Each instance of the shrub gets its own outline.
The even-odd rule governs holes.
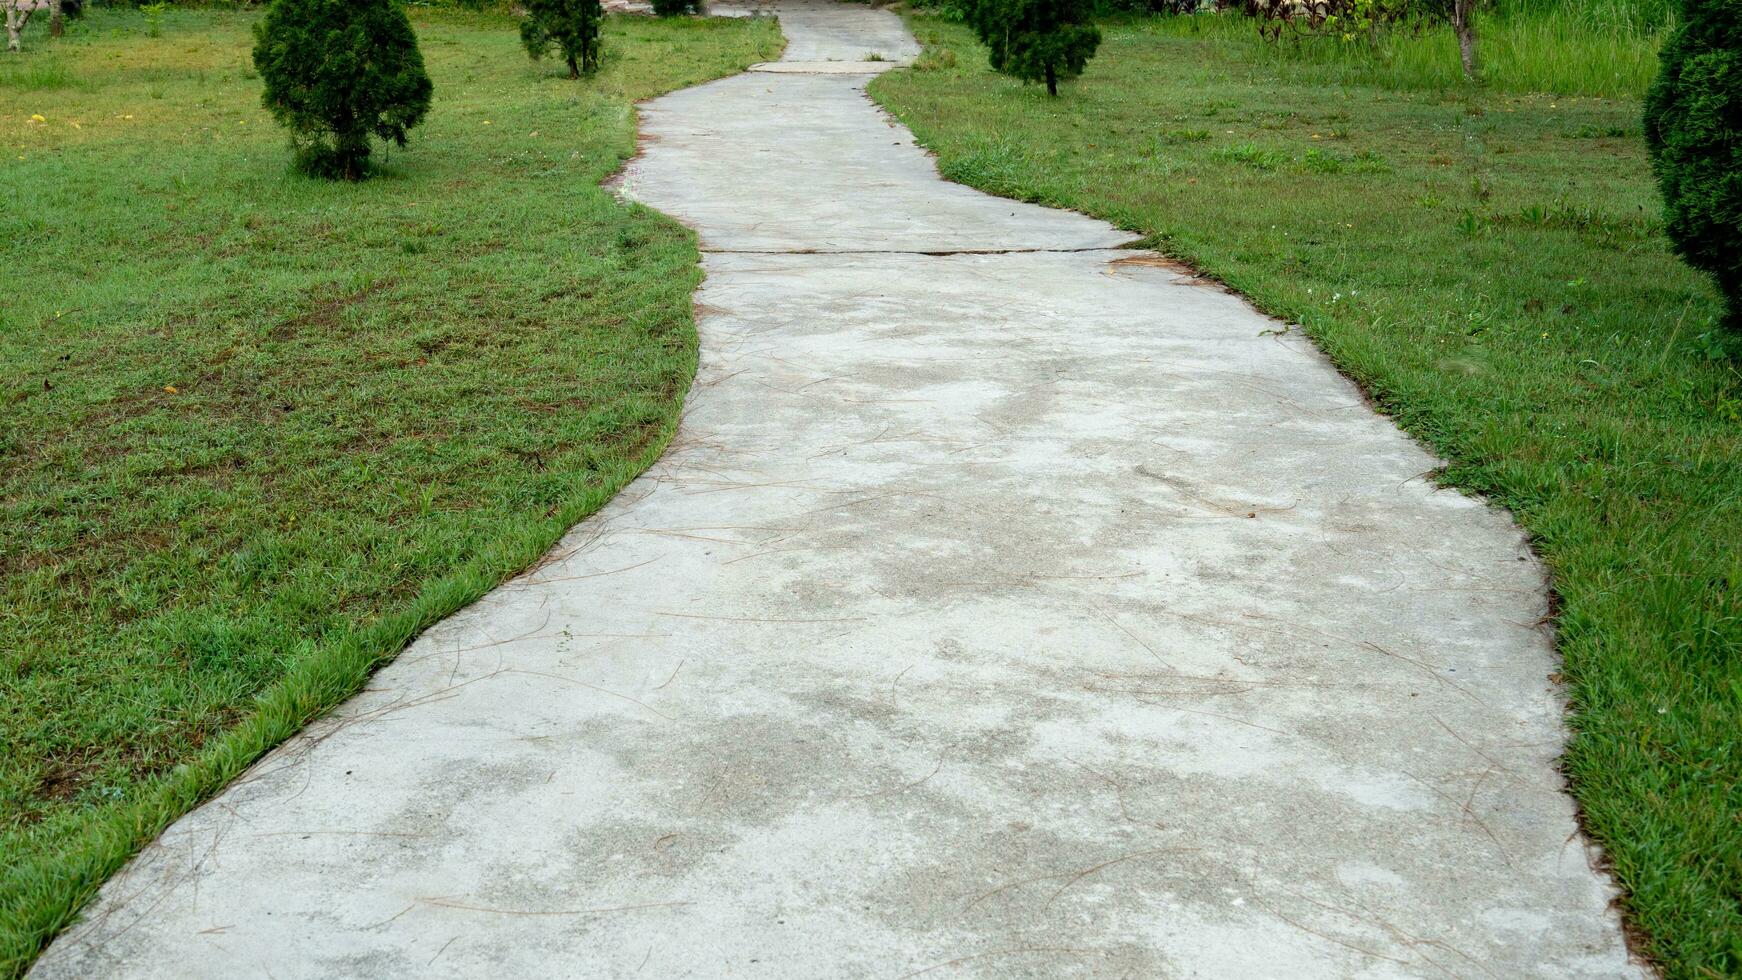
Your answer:
[[[356,180],[364,176],[372,137],[405,145],[408,131],[419,123],[429,108],[432,90],[411,25],[402,9],[392,0],[276,0],[256,30],[255,65],[265,85],[263,104],[289,132],[301,167],[312,174]]]
[[[1678,254],[1692,266],[1712,274],[1725,298],[1727,325],[1742,330],[1742,0],[1684,0],[1679,26],[1661,51],[1661,71],[1645,99],[1644,134],[1665,203],[1667,231]]]
[[[600,26],[604,13],[600,0],[524,0],[528,16],[521,23],[521,38],[530,56],[536,60],[543,57],[553,45],[557,48],[566,62],[571,80],[584,73],[591,74],[598,69],[600,60]]]
[[[701,9],[701,0],[652,0],[652,7],[655,14],[662,17],[675,16],[693,12],[699,13]]]
[[[1058,80],[1079,76],[1101,41],[1099,31],[1089,23],[1092,13],[1091,0],[974,0],[968,12],[969,22],[989,50],[992,69],[1028,81],[1045,81],[1049,94],[1056,96]]]

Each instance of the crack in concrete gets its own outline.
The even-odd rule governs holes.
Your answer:
[[[1122,245],[1073,248],[1061,248],[1017,246],[1005,248],[890,249],[837,249],[815,248],[751,249],[713,248],[704,247],[699,250],[705,254],[778,255],[913,255],[939,257],[966,255],[1073,254],[1099,252],[1122,252],[1142,249],[1141,239],[1135,239]]]

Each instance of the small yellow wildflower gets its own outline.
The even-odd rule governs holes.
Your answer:
[[[46,123],[46,118],[40,114],[31,114],[30,121],[38,123]]]
[[[178,389],[173,385],[165,385],[162,390],[172,395],[178,393]]]

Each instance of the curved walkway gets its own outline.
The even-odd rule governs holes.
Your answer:
[[[610,976],[685,977],[1612,977],[1632,974],[1604,878],[1592,870],[1554,766],[1563,737],[1541,573],[1508,517],[1428,481],[1436,462],[1370,409],[1307,343],[1085,217],[995,199],[939,180],[926,156],[864,96],[867,74],[917,52],[895,16],[861,6],[781,0],[787,61],[663,98],[645,107],[646,151],[625,176],[626,192],[695,226],[708,253],[699,309],[704,359],[678,440],[662,463],[570,536],[547,564],[427,633],[353,701],[174,827],[127,869],[36,967],[39,977]]]

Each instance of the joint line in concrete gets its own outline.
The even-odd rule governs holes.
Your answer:
[[[851,255],[862,254],[919,255],[939,257],[962,255],[1051,254],[1074,254],[1098,252],[1121,252],[1141,249],[1138,240],[1114,246],[1097,246],[1077,248],[1014,247],[994,248],[894,249],[837,249],[815,248],[775,249],[744,249],[703,247],[699,250],[705,254],[791,255]]]

